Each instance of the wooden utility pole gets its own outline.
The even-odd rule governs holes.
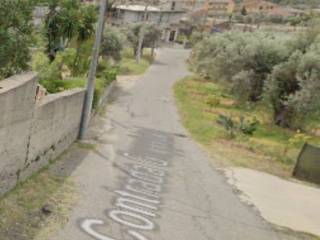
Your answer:
[[[145,5],[144,13],[143,18],[143,20],[140,27],[138,39],[138,45],[136,55],[136,62],[139,63],[140,63],[141,57],[142,47],[144,39],[145,31],[145,26],[147,19],[148,11],[148,7],[149,5],[148,0]]]
[[[89,124],[91,113],[93,101],[94,93],[95,86],[96,72],[99,56],[101,42],[104,28],[105,16],[107,0],[100,0],[100,8],[99,15],[98,26],[96,30],[95,42],[92,51],[92,58],[89,71],[87,85],[85,98],[84,103],[80,128],[79,137],[80,140],[84,139]]]

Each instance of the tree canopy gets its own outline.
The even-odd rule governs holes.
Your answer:
[[[292,128],[299,127],[309,115],[319,110],[320,101],[316,96],[320,94],[320,30],[318,23],[314,22],[307,31],[297,35],[278,34],[259,32],[250,33],[236,32],[232,32],[215,35],[205,38],[194,47],[191,58],[191,65],[194,71],[206,78],[221,83],[242,101],[256,102],[265,101],[272,107],[274,115],[274,122],[279,126]]]
[[[113,58],[113,60],[117,61],[121,60],[121,52],[127,39],[125,35],[118,29],[114,27],[108,25],[105,29],[102,43],[101,48],[101,52],[103,56]]]
[[[66,48],[72,39],[76,39],[78,44],[90,38],[94,33],[94,25],[96,21],[96,14],[94,6],[85,6],[81,4],[79,0],[49,0],[48,5],[49,11],[46,17],[45,22],[44,30],[47,41],[47,53],[51,61],[53,61],[55,57],[57,52],[62,50]]]
[[[0,6],[0,75],[0,79],[8,77],[12,75],[20,72],[28,68],[28,62],[30,59],[30,52],[29,48],[32,42],[32,18],[33,2],[28,0],[2,0]]]
[[[144,38],[141,51],[142,50],[147,47],[154,49],[157,45],[160,40],[161,36],[161,30],[157,27],[153,25],[147,25],[145,28]],[[139,34],[141,26],[141,24],[135,24],[137,25],[133,25],[126,31],[128,40],[130,42],[135,54],[138,48],[138,44]]]

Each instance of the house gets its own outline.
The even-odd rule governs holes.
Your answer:
[[[292,8],[293,7],[288,7],[279,5],[268,1],[262,0],[244,0],[241,9],[245,8],[246,12],[249,14],[259,14],[275,16],[289,17],[290,16],[297,16],[301,15],[305,12],[304,11]]]
[[[175,9],[174,5],[172,8],[168,9],[165,8],[163,9],[157,6],[148,6],[146,19],[148,24],[153,24],[158,26],[162,29],[163,33],[163,41],[175,41],[179,33],[179,28],[180,20],[185,16],[185,11],[176,9]],[[115,25],[126,25],[134,23],[140,23],[144,20],[145,5],[116,5],[115,8],[115,13],[111,21]]]
[[[208,0],[206,4],[208,9],[208,12],[209,16],[226,16],[230,14],[234,11],[235,7],[235,2],[232,0]]]
[[[275,10],[278,6],[278,5],[267,1],[259,0],[244,0],[242,6],[243,7],[245,8],[248,14],[255,13],[262,13],[267,14]]]

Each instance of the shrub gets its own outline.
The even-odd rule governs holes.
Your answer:
[[[126,36],[116,28],[115,28],[111,26],[107,26],[105,29],[101,47],[101,51],[102,55],[106,57],[110,57],[114,60],[116,61],[120,61],[121,59],[121,53],[123,49],[123,47],[126,41]]]
[[[94,38],[90,38],[79,45],[76,50],[76,54],[73,61],[73,65],[69,67],[71,67],[73,76],[80,76],[85,74],[89,71],[91,56]]]
[[[50,62],[48,58],[45,54],[40,52],[36,52],[33,57],[32,65],[32,69],[37,72],[38,72],[39,82],[46,88],[49,93],[55,93],[64,90],[64,85],[63,83],[64,79],[70,77],[72,74],[71,67],[72,69],[73,62],[76,55],[76,49],[67,49],[67,50],[58,54],[53,62]]]
[[[99,68],[98,66],[99,71],[97,73],[97,77],[101,79],[103,81],[104,87],[108,86],[112,81],[116,80],[117,74],[119,69],[113,66],[112,66],[105,61],[103,61],[99,63]]]
[[[266,96],[269,100],[274,111],[274,122],[278,125],[284,127],[297,128],[302,127],[304,121],[310,114],[319,109],[320,103],[319,99],[317,97],[320,93],[320,52],[317,52],[314,48],[310,48],[310,50],[304,54],[302,52],[298,51],[292,54],[289,60],[276,66],[270,75],[269,80],[266,85]]]
[[[220,103],[220,99],[214,96],[211,96],[206,99],[206,105],[207,103],[210,107],[214,107],[219,105]]]
[[[244,134],[247,135],[253,135],[253,133],[257,130],[259,123],[259,121],[255,118],[252,120],[246,120],[242,115],[240,118],[239,130]]]
[[[288,51],[281,42],[285,40],[277,38],[273,34],[259,33],[248,33],[232,32],[212,36],[211,38],[206,38],[196,45],[192,53],[191,61],[193,70],[207,78],[219,81],[230,88],[233,93],[243,100],[256,101],[260,100],[263,90],[264,82],[268,74],[272,71],[273,67],[287,58]]]
[[[179,34],[176,41],[177,42],[180,44],[183,44],[187,39],[187,37],[183,34]]]
[[[152,49],[152,53],[155,47],[156,48],[159,41],[160,41],[161,35],[161,30],[157,27],[153,25],[147,25],[149,26],[145,26],[144,38],[141,50],[143,54],[143,49],[148,47]],[[132,26],[126,31],[127,34],[127,38],[131,45],[133,49],[134,56],[135,56],[138,48],[139,32],[140,32],[141,24],[136,24]]]
[[[33,55],[32,64],[32,69],[38,73],[39,80],[40,84],[44,86],[47,90],[50,93],[54,93],[60,91],[63,87],[61,80],[62,80],[60,68],[60,66],[57,62],[57,61],[50,63],[48,58],[45,54],[41,52],[38,52]]]
[[[290,146],[299,147],[304,144],[309,140],[310,140],[311,137],[305,134],[300,132],[301,131],[297,131],[296,134],[291,137],[288,141],[288,143]]]
[[[190,38],[190,42],[192,46],[196,45],[198,43],[207,37],[208,37],[208,34],[201,31],[193,31]]]
[[[245,119],[245,117],[241,116],[239,120],[241,121],[237,122],[231,117],[220,114],[218,118],[217,123],[223,126],[227,132],[228,136],[228,137],[233,138],[236,136],[237,131],[239,131],[244,134],[247,135],[253,135],[253,134],[257,129],[259,125],[259,121],[255,118],[251,120]]]
[[[228,135],[228,137],[233,138],[237,135],[235,135],[236,131],[236,124],[232,118],[224,115],[219,115],[217,122],[218,124],[222,125],[225,129]]]

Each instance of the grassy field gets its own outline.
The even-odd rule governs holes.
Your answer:
[[[220,86],[212,82],[205,81],[194,77],[188,77],[178,82],[174,88],[177,104],[182,117],[183,124],[189,130],[193,137],[201,143],[208,149],[210,153],[217,156],[218,164],[225,166],[236,166],[247,167],[271,173],[283,177],[289,177],[291,174],[304,139],[308,139],[309,143],[320,144],[320,137],[316,137],[298,133],[275,126],[272,122],[270,109],[262,105],[253,106],[246,104],[240,104]],[[246,135],[237,130],[234,138],[230,138],[223,126],[217,123],[218,118],[221,114],[232,118],[235,123],[239,124],[241,116],[249,121],[255,119],[259,121],[258,129],[251,135]]]
[[[131,48],[128,48],[123,51],[122,55],[122,59],[120,63],[119,70],[119,75],[139,75],[144,73],[148,68],[152,62],[153,61],[153,57],[151,55],[151,50],[146,48],[139,64],[136,62],[135,57]]]

